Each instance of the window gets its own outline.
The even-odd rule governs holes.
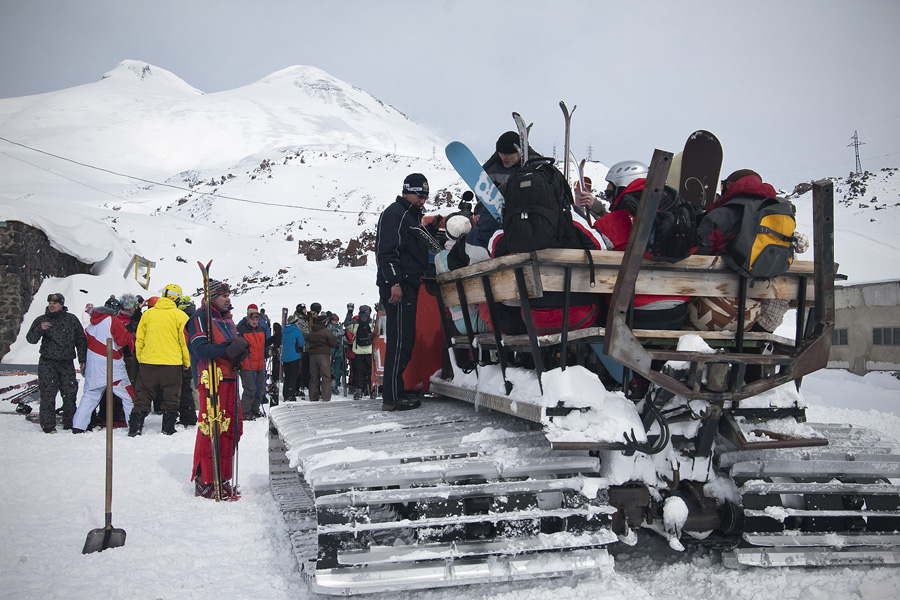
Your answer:
[[[873,329],[873,344],[877,345],[894,346],[892,345],[900,346],[900,328],[896,328],[887,327],[885,328],[877,328]]]
[[[848,345],[848,331],[845,327],[844,329],[834,329],[832,339],[832,345],[838,345],[843,346]]]

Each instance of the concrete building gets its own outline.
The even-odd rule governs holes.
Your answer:
[[[835,287],[835,328],[827,367],[845,369],[860,376],[871,371],[887,371],[900,370],[900,280]]]

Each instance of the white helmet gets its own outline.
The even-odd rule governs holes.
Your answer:
[[[636,179],[647,176],[649,170],[647,165],[638,161],[632,160],[619,162],[613,165],[609,170],[605,179],[617,188],[624,188]]]

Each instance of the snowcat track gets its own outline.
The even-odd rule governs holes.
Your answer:
[[[432,399],[413,412],[382,412],[378,402],[285,403],[270,410],[270,485],[285,517],[295,555],[314,592],[339,595],[440,587],[589,573],[611,562],[604,547],[618,540],[610,527],[615,511],[598,481],[599,459],[584,452],[555,452],[537,428],[525,421],[498,413],[473,413],[470,406],[448,399]]]
[[[810,424],[814,429],[829,441],[828,446],[725,452],[718,457],[719,466],[727,470],[740,491],[743,505],[743,525],[740,545],[722,558],[728,567],[827,566],[869,564],[900,564],[900,484],[900,453],[871,430],[845,425]]]

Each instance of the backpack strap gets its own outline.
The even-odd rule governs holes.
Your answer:
[[[795,236],[793,235],[788,236],[783,234],[768,227],[760,225],[758,229],[758,233],[763,233],[771,235],[786,242],[792,242],[795,240]]]

